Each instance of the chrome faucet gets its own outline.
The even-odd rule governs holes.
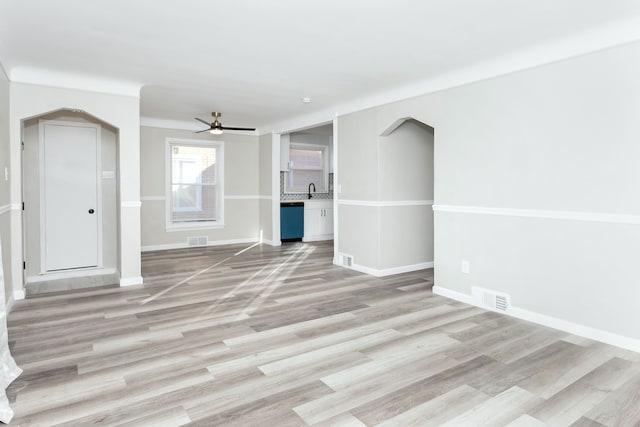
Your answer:
[[[308,187],[308,199],[311,199],[312,197],[311,190],[311,186],[313,186],[313,190],[315,194],[316,190],[316,188],[314,183],[310,183]]]

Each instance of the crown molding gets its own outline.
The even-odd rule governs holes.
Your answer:
[[[141,89],[143,85],[141,83],[104,78],[88,75],[62,72],[39,68],[19,66],[11,69],[8,74],[10,82],[21,83],[70,89],[101,93],[113,95],[127,96],[139,98]]]
[[[182,130],[193,131],[197,131],[202,130],[203,125],[201,124],[193,123],[189,121],[168,119],[151,117],[145,116],[140,117],[140,125],[144,127],[150,127],[168,129]]]

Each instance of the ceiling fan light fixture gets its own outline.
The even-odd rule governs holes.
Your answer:
[[[233,127],[224,127],[219,120],[221,113],[219,112],[213,112],[212,115],[214,117],[214,121],[211,123],[197,117],[194,119],[208,126],[210,128],[194,132],[197,133],[208,132],[213,135],[222,135],[225,129],[235,131],[250,131],[255,132],[255,128]]]

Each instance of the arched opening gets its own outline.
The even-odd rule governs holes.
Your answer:
[[[118,200],[118,151],[119,129],[87,112],[73,109],[60,109],[22,120],[22,186],[24,206],[23,213],[24,282],[27,295],[86,287],[112,285],[118,284],[119,237]]]
[[[379,200],[384,201],[380,207],[379,271],[393,272],[397,269],[407,270],[432,267],[434,259],[434,221],[432,208],[434,197],[434,128],[409,116],[397,120],[382,133],[379,140],[379,171],[378,176]]]

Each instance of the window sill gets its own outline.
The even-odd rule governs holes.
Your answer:
[[[308,191],[306,190],[302,191],[288,190],[290,191],[285,190],[284,192],[283,190],[283,194],[291,194],[308,195]],[[330,191],[317,191],[311,193],[312,195],[319,194],[330,194]]]

